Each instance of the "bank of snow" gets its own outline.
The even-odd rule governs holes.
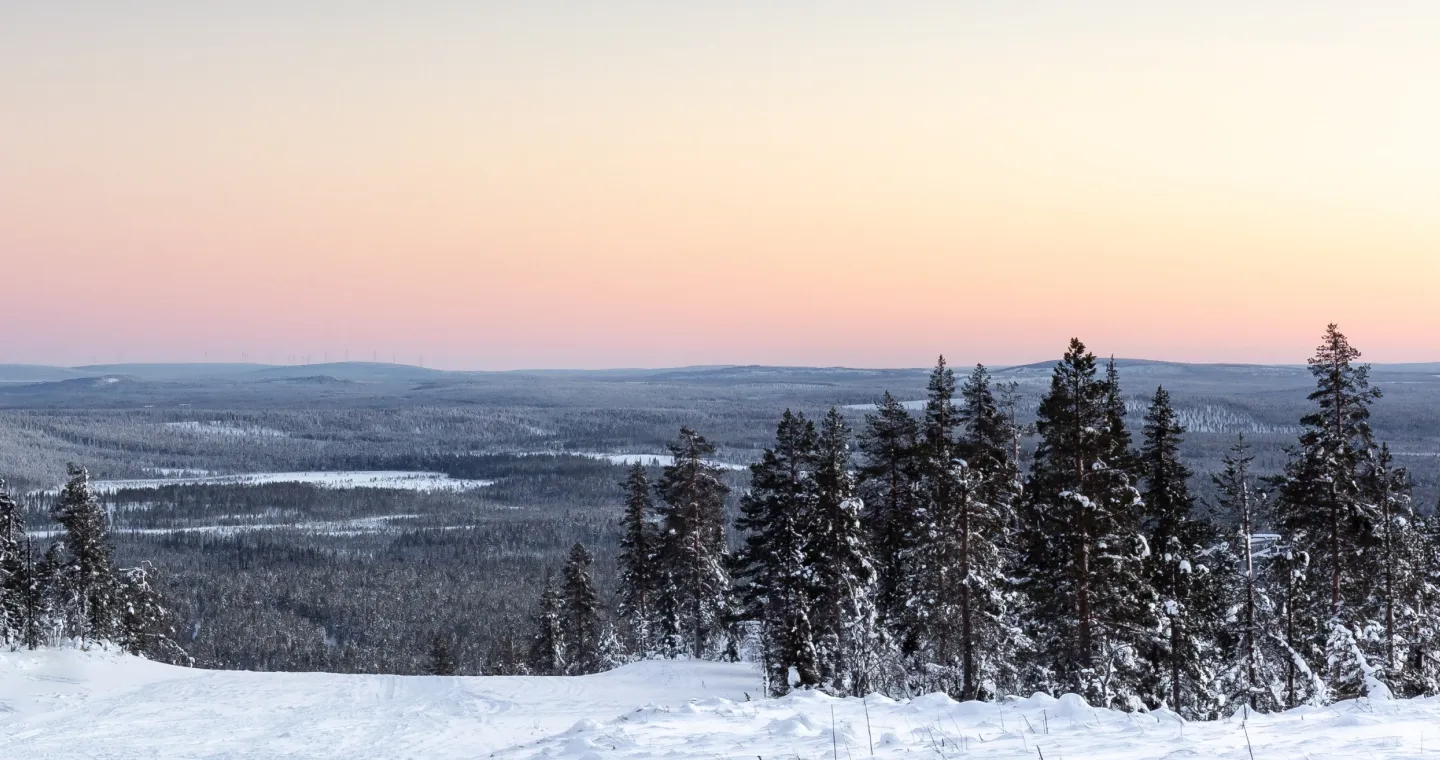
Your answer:
[[[335,758],[757,758],[961,757],[1138,760],[1145,758],[1221,758],[1274,760],[1344,758],[1419,758],[1440,755],[1440,701],[1350,702],[1268,716],[1189,724],[1166,712],[1136,715],[1092,709],[1073,696],[1057,699],[1040,696],[1004,704],[957,703],[937,694],[899,703],[880,697],[840,700],[807,693],[776,700],[745,701],[760,685],[751,665],[649,661],[597,676],[574,678],[458,678],[255,673],[180,669],[113,654],[66,651],[0,654],[0,757]]]

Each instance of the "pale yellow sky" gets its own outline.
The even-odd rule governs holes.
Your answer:
[[[162,360],[382,354],[454,367],[661,365],[728,362],[924,365],[937,353],[996,363],[1048,359],[1075,333],[1102,352],[1176,360],[1300,361],[1328,321],[1339,321],[1374,361],[1440,359],[1440,98],[1440,7],[1432,3],[756,3],[343,3],[62,2],[0,7],[0,268],[9,286],[0,319],[28,327],[0,335],[0,361]]]

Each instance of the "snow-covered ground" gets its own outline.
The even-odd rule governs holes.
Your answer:
[[[674,456],[669,454],[610,454],[594,452],[577,452],[578,456],[608,461],[613,464],[622,465],[629,465],[640,463],[647,466],[666,467],[674,464]],[[708,464],[724,469],[740,471],[749,469],[747,465],[729,463],[716,460],[703,460]]]
[[[911,400],[901,401],[900,405],[907,410],[914,411],[923,410],[927,402],[924,398],[916,400]],[[873,412],[876,408],[876,403],[864,403],[862,404],[850,404],[844,405],[840,408],[851,410],[861,410]]]
[[[219,421],[183,421],[162,423],[164,427],[175,430],[197,433],[205,435],[232,437],[261,437],[282,438],[290,436],[283,431],[257,426],[239,426]]]
[[[666,467],[674,464],[674,458],[672,454],[646,453],[634,453],[614,454],[599,452],[559,451],[520,452],[519,456],[550,456],[562,454],[605,461],[618,465],[632,465],[636,463],[656,467]],[[702,460],[708,464],[725,470],[743,471],[749,469],[749,465],[712,460]]]
[[[111,493],[123,489],[150,489],[176,485],[257,485],[275,483],[305,483],[327,488],[379,488],[421,491],[461,491],[493,485],[493,481],[452,478],[443,473],[402,471],[315,471],[311,472],[279,472],[199,476],[187,475],[149,479],[113,480],[96,480],[91,483],[92,489],[100,493]]]
[[[1209,723],[1185,723],[1170,713],[1128,714],[1092,709],[1076,698],[1034,697],[1006,704],[956,703],[938,694],[900,703],[879,697],[839,700],[806,693],[775,700],[745,701],[760,688],[756,671],[746,664],[643,662],[605,674],[575,678],[459,678],[257,673],[182,669],[109,653],[57,650],[0,654],[0,757],[7,758],[545,758],[713,758],[833,760],[875,757],[1113,760],[1224,758],[1239,760],[1415,759],[1440,757],[1440,700],[1359,702]]]

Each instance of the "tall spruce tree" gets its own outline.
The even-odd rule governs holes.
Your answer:
[[[120,586],[112,563],[106,513],[90,486],[88,472],[82,467],[70,465],[69,478],[52,509],[52,517],[64,530],[59,554],[54,557],[59,563],[52,568],[56,576],[55,589],[64,623],[63,635],[85,641],[115,641],[122,634]]]
[[[804,416],[786,410],[777,426],[775,442],[751,468],[751,486],[741,499],[737,529],[746,534],[744,548],[735,562],[741,583],[740,594],[748,618],[759,622],[763,663],[770,694],[783,695],[793,686],[811,688],[820,685],[822,677],[812,617],[811,591],[815,584],[808,556],[807,531],[818,502],[814,471],[816,464],[816,431]],[[793,670],[798,682],[791,685],[789,675]]]
[[[1316,408],[1301,419],[1303,431],[1280,480],[1276,511],[1277,525],[1297,559],[1304,558],[1307,571],[1294,581],[1308,586],[1295,595],[1290,612],[1294,619],[1291,645],[1310,671],[1324,674],[1330,693],[1319,698],[1346,698],[1368,693],[1375,680],[1369,676],[1376,664],[1353,645],[1356,630],[1364,627],[1372,580],[1373,553],[1383,534],[1376,505],[1367,501],[1362,490],[1363,472],[1375,453],[1368,409],[1381,393],[1369,385],[1368,366],[1354,364],[1361,354],[1332,323],[1308,364],[1318,386],[1309,396]]]
[[[606,666],[606,654],[604,644],[605,627],[601,599],[592,576],[593,556],[581,542],[573,545],[563,570],[563,591],[567,674],[582,675],[601,672]]]
[[[878,629],[874,597],[876,576],[861,518],[863,505],[857,494],[849,449],[850,432],[838,410],[832,407],[821,422],[814,458],[814,502],[806,523],[807,541],[805,557],[811,583],[812,619],[821,677],[833,693],[840,695],[863,695],[874,688],[884,655],[885,642]]]
[[[626,492],[625,510],[621,522],[622,535],[620,541],[617,605],[617,615],[624,625],[631,650],[643,657],[655,656],[660,650],[656,603],[660,576],[658,567],[660,539],[654,518],[656,513],[651,497],[651,487],[644,465],[637,462],[631,468],[623,485]]]
[[[1024,504],[1022,585],[1028,597],[1031,650],[1030,676],[1037,689],[1077,692],[1098,706],[1141,707],[1143,667],[1137,656],[1155,626],[1156,599],[1143,570],[1148,550],[1139,532],[1142,502],[1127,470],[1109,460],[1120,456],[1128,436],[1112,402],[1120,393],[1115,381],[1097,378],[1096,358],[1075,338],[1052,374],[1050,389],[1039,406],[1037,428],[1040,439]]]
[[[865,517],[878,575],[877,608],[881,625],[888,628],[902,623],[904,608],[904,580],[907,575],[904,563],[909,547],[910,531],[916,512],[918,478],[918,425],[905,407],[886,391],[873,414],[867,414],[865,427],[859,437],[859,448],[864,457],[859,472],[859,490],[866,506]]]
[[[1013,431],[994,394],[988,369],[977,364],[960,389],[962,428],[956,451],[963,457],[954,463],[963,487],[949,528],[939,530],[940,544],[949,544],[960,580],[958,612],[959,652],[959,697],[963,699],[992,698],[1019,688],[1014,662],[1019,638],[1015,599],[1006,571],[1012,563],[1015,501],[1019,493],[1019,473],[1011,452]]]
[[[714,635],[722,632],[730,604],[731,583],[727,567],[729,560],[725,535],[724,505],[730,489],[722,482],[720,469],[707,460],[716,450],[702,435],[687,427],[682,427],[679,440],[669,446],[674,462],[666,467],[657,489],[663,503],[662,513],[664,530],[661,557],[666,583],[661,590],[662,595],[669,594],[673,598],[661,600],[662,614],[671,615],[670,624],[685,639],[692,657],[701,658],[709,653]]]
[[[1193,473],[1181,462],[1179,450],[1184,431],[1171,404],[1169,393],[1162,387],[1156,390],[1145,418],[1142,447],[1137,460],[1145,509],[1144,527],[1150,549],[1146,565],[1148,579],[1160,602],[1162,634],[1154,643],[1150,656],[1156,687],[1151,704],[1164,704],[1190,720],[1215,718],[1226,696],[1215,691],[1222,660],[1219,647],[1225,600],[1221,578],[1230,568],[1219,548],[1220,540],[1212,523],[1196,516],[1189,481]]]
[[[905,574],[904,614],[900,621],[906,648],[920,660],[918,670],[931,672],[936,678],[920,687],[963,693],[963,638],[960,633],[961,608],[965,590],[958,529],[968,511],[973,483],[969,472],[961,465],[959,433],[962,417],[954,402],[957,386],[955,375],[941,355],[929,376],[925,412],[920,424],[917,451],[917,503],[910,521],[908,546],[902,558]]]

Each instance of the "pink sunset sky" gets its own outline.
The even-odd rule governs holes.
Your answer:
[[[1440,361],[1440,4],[1429,2],[801,2],[221,2],[58,0],[0,6],[0,362],[396,360],[446,368],[599,367],[740,363],[922,367],[942,351],[956,360],[1008,364],[1056,357],[1073,334],[1103,354],[1185,361],[1302,362],[1332,320],[1374,361]]]

